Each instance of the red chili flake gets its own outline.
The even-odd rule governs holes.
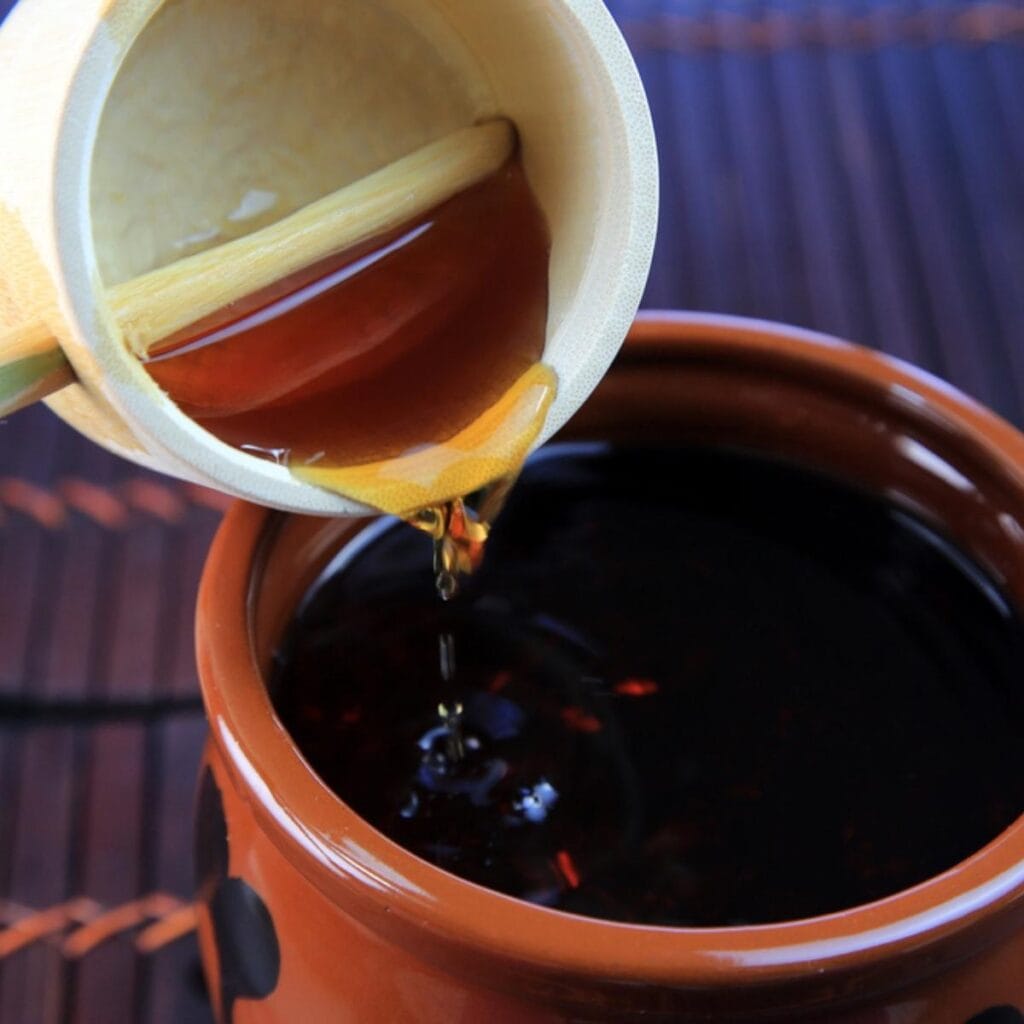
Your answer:
[[[356,724],[361,720],[362,714],[362,709],[357,707],[344,712],[342,716],[342,722],[347,725],[352,725]]]
[[[493,679],[488,688],[491,693],[495,694],[499,693],[506,688],[512,678],[512,673],[509,671],[501,671]]]
[[[731,797],[741,800],[752,801],[760,800],[763,796],[763,790],[759,787],[753,784],[739,784],[732,787],[729,792]]]
[[[323,711],[320,707],[313,705],[308,705],[303,708],[301,713],[304,720],[314,723],[322,722],[324,715]]]
[[[577,868],[569,852],[565,850],[560,850],[556,855],[556,865],[558,870],[571,889],[578,889],[580,885],[580,876]]]
[[[600,720],[577,707],[566,707],[561,711],[561,716],[565,725],[576,731],[591,734],[601,731],[602,727]]]
[[[615,686],[615,692],[621,695],[632,697],[644,697],[653,695],[659,692],[660,686],[655,682],[650,680],[636,679],[628,679],[621,682]]]

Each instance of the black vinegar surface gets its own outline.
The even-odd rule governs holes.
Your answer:
[[[944,538],[893,506],[813,473],[753,456],[706,450],[551,448],[528,467],[493,535],[483,568],[450,606],[435,595],[428,540],[403,525],[380,523],[342,554],[308,596],[282,647],[273,687],[280,715],[314,769],[357,813],[419,856],[471,881],[545,906],[618,921],[684,926],[723,926],[803,918],[879,899],[949,868],[991,840],[1024,810],[1022,626],[989,578]]]

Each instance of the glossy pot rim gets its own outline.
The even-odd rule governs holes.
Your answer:
[[[259,819],[280,849],[328,898],[395,937],[430,935],[439,944],[471,951],[498,967],[514,963],[564,980],[613,979],[620,986],[698,988],[785,983],[813,975],[865,969],[965,932],[982,920],[1024,907],[1024,817],[962,864],[915,887],[875,903],[817,918],[750,927],[675,929],[598,921],[530,905],[451,876],[392,843],[351,811],[318,780],[275,717],[252,649],[250,613],[254,567],[273,512],[236,502],[219,531],[204,571],[196,623],[200,672],[213,738]],[[1024,435],[944,382],[907,364],[827,336],[792,327],[727,316],[652,312],[640,316],[627,346],[657,352],[700,341],[853,379],[876,390],[882,388],[965,439],[1000,465],[1024,494]]]

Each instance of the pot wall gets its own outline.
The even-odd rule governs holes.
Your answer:
[[[298,1021],[377,1024],[592,1024],[626,1020],[713,1024],[744,1024],[751,1021],[804,1021],[808,1024],[1022,1024],[1024,1017],[1015,1007],[1024,1007],[1024,933],[1016,931],[990,949],[930,981],[872,999],[870,979],[857,979],[837,1000],[865,1001],[862,1007],[845,1010],[821,1008],[800,1013],[769,1005],[777,997],[766,990],[763,1014],[728,1009],[728,988],[720,993],[718,1011],[685,1011],[685,995],[671,1001],[677,1005],[663,1013],[601,1007],[601,995],[580,990],[573,1006],[560,1005],[563,999],[527,1000],[477,984],[472,963],[461,972],[432,964],[429,935],[414,953],[388,941],[324,898],[271,842],[249,810],[214,744],[209,746],[202,771],[199,793],[216,791],[217,799],[200,800],[199,836],[226,832],[230,839],[230,861],[225,872],[215,843],[197,844],[197,884],[209,895],[200,918],[201,956],[220,1024],[294,1024]],[[534,986],[530,970],[523,977],[524,989]]]
[[[201,790],[197,844],[204,964],[227,1021],[290,1022],[298,1020],[583,1022],[645,1020],[733,1024],[778,1021],[830,1024],[1022,1024],[1024,1007],[1024,822],[1020,822],[968,861],[906,893],[829,917],[747,929],[668,930],[615,925],[542,910],[472,886],[422,862],[386,840],[345,808],[310,772],[273,716],[262,675],[281,629],[314,575],[358,523],[322,522],[238,505],[229,515],[212,552],[200,597],[198,657],[212,733]],[[854,347],[787,328],[723,318],[665,316],[639,323],[620,363],[568,431],[569,435],[663,436],[669,422],[680,427],[674,437],[722,439],[803,458],[879,488],[925,517],[940,519],[1024,607],[1024,437],[977,406],[927,376]]]

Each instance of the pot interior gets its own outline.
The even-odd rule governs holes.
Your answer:
[[[884,496],[936,526],[988,571],[1017,609],[1024,607],[1024,490],[1019,466],[1024,464],[1024,440],[1014,430],[938,382],[876,355],[790,329],[721,318],[694,316],[642,321],[615,366],[584,408],[560,434],[558,440],[667,441],[743,449],[791,460]],[[880,920],[923,941],[941,937],[933,910],[957,914],[964,891],[986,892],[1002,904],[1006,888],[989,884],[1005,878],[1019,859],[1020,822],[979,853],[942,876],[876,904],[824,918],[794,921],[763,929],[715,931],[715,942],[737,950],[738,963],[785,965],[782,973],[790,977],[792,944],[807,941],[806,956],[837,957],[845,950],[870,948],[883,957],[875,932]],[[249,563],[248,633],[254,659],[267,679],[275,649],[310,584],[368,520],[328,520],[273,513],[258,518],[246,512],[247,538],[241,561]],[[343,820],[364,830],[364,842],[374,834],[367,826],[323,805],[320,786],[272,717],[271,703],[260,693],[256,711],[247,706],[247,720],[281,756],[288,744],[290,801],[318,794],[308,810],[326,836]],[[647,965],[653,955],[669,977],[681,977],[699,962],[706,969],[704,931],[640,929],[635,934]],[[610,956],[619,957],[622,934],[605,922],[555,917],[545,917],[544,934],[567,941],[570,928],[582,928]],[[401,867],[433,892],[453,894],[463,882],[434,872],[398,849]],[[327,864],[318,866],[316,878],[334,894],[335,871]],[[539,913],[525,904],[498,908],[509,917]],[[893,977],[917,970],[909,960],[890,964]],[[248,691],[259,683],[254,674],[243,673]],[[245,694],[231,683],[230,704]]]

